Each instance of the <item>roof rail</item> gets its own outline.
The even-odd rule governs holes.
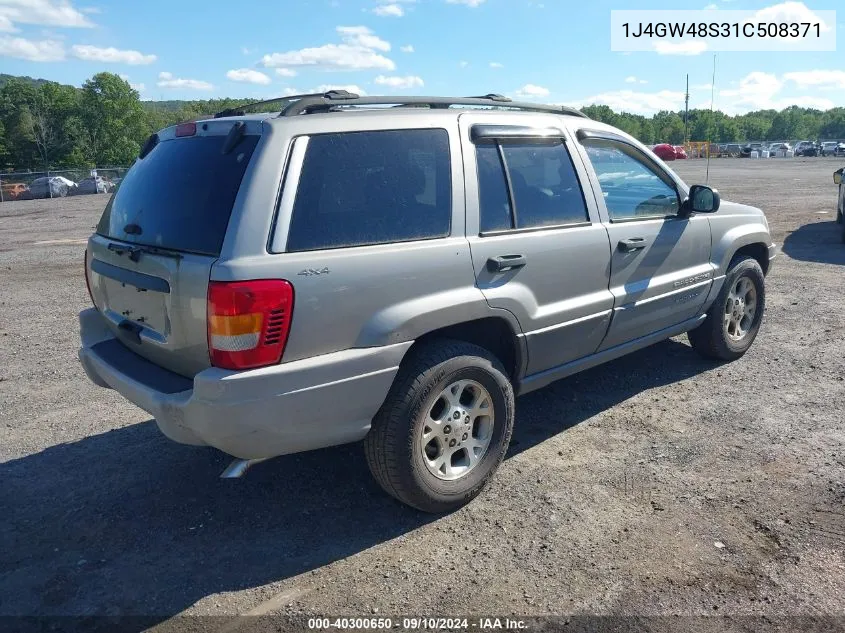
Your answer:
[[[291,116],[322,112],[336,111],[345,106],[362,106],[375,105],[400,107],[404,106],[425,107],[440,109],[452,106],[483,106],[524,111],[563,114],[587,118],[583,113],[572,107],[520,102],[515,102],[505,96],[494,94],[476,97],[456,97],[392,96],[362,96],[342,90],[333,90],[320,95],[300,95],[283,98],[291,102],[282,108],[279,116]],[[278,101],[282,99],[271,100]]]
[[[289,95],[248,103],[238,107],[229,108],[213,114],[214,118],[219,118],[233,116],[243,116],[247,108],[281,102],[292,101],[308,97],[321,97],[329,93],[308,93],[310,94]]]

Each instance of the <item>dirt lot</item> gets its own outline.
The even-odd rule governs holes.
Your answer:
[[[756,629],[767,621],[738,616],[839,615],[831,624],[845,626],[845,250],[833,221],[836,190],[831,177],[839,159],[722,160],[711,163],[711,181],[726,198],[763,207],[782,251],[768,280],[767,316],[754,348],[737,363],[721,365],[699,359],[682,336],[520,398],[511,452],[489,490],[462,511],[438,518],[416,513],[386,497],[369,477],[360,445],[280,458],[254,468],[243,481],[217,480],[228,459],[214,450],[179,446],[165,439],[143,413],[114,393],[89,384],[77,362],[77,312],[89,304],[82,272],[83,245],[106,200],[100,196],[0,204],[0,509],[0,615],[143,615],[166,628],[176,614],[451,615],[731,615],[718,629]],[[689,183],[704,182],[703,161],[676,162],[675,167]],[[693,619],[662,625],[652,621],[640,630],[693,630]],[[234,624],[223,619],[184,621],[201,629]]]

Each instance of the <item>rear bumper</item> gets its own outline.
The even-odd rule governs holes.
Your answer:
[[[115,339],[97,309],[88,309],[79,314],[82,344],[78,356],[88,376],[95,384],[115,390],[154,417],[162,433],[178,443],[213,446],[236,457],[251,459],[271,457],[357,441],[365,436],[394,379],[401,361],[411,342],[375,348],[352,349],[265,368],[239,372],[210,368],[199,373],[191,380],[163,369],[132,352]]]

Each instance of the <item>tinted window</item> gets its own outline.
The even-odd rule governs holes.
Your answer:
[[[611,219],[628,219],[642,217],[660,217],[676,215],[679,209],[679,198],[676,188],[669,178],[652,164],[646,156],[630,145],[602,139],[590,139],[583,142],[598,178],[604,199]]]
[[[159,142],[148,155],[134,163],[105,209],[97,228],[99,234],[129,242],[212,255],[219,254],[237,193],[245,171],[258,141],[258,136],[245,136],[237,146],[226,155],[221,152],[226,136],[197,136]],[[139,233],[127,233],[123,230],[131,223],[141,228]]]
[[[366,245],[443,237],[449,235],[451,216],[451,181],[448,133],[444,130],[402,130],[329,134],[311,137],[306,151],[289,229],[287,251],[298,251]]]
[[[585,222],[589,219],[582,191],[568,152],[564,144],[558,141],[553,143],[543,142],[525,143],[481,144],[477,146],[478,171],[480,194],[481,232],[515,228],[520,229],[562,225]],[[505,172],[509,178],[516,210],[512,214]],[[499,153],[500,147],[504,160],[504,166]]]
[[[484,144],[477,146],[477,165],[479,186],[480,208],[480,231],[485,232],[508,229],[512,228],[512,222],[511,207],[504,169],[500,157],[498,144]]]

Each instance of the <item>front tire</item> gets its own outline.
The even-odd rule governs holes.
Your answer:
[[[484,348],[463,341],[444,340],[427,344],[410,352],[411,356],[404,362],[384,403],[373,420],[372,427],[365,441],[365,454],[372,474],[385,491],[400,501],[425,512],[438,513],[453,511],[474,499],[491,478],[503,460],[510,441],[514,419],[514,395],[512,386],[500,361]]]
[[[688,332],[688,338],[693,348],[704,357],[732,362],[745,354],[755,340],[761,324],[765,305],[765,285],[764,274],[758,262],[749,256],[731,262],[723,287],[707,314],[705,321],[698,327]]]

